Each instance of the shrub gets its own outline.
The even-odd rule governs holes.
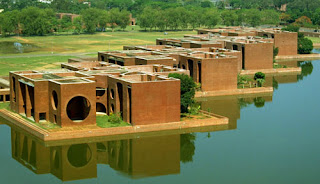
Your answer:
[[[195,93],[196,85],[192,78],[187,75],[183,74],[173,73],[167,76],[175,78],[180,79],[180,90],[181,96],[180,94],[181,106],[181,113],[186,113],[188,112],[188,108],[194,103],[194,97]]]
[[[257,72],[256,74],[255,72],[254,79],[254,80],[261,79],[265,79],[265,74],[261,72]]]
[[[289,25],[286,27],[281,29],[285,31],[295,32],[299,32],[300,27],[296,25],[291,24]]]
[[[108,121],[113,124],[120,124],[122,120],[121,115],[120,117],[120,113],[113,113],[115,114],[110,114],[108,118]]]
[[[303,37],[302,38],[298,38],[298,53],[301,54],[310,54],[313,49],[313,43],[310,39]]]
[[[258,81],[257,82],[258,87],[262,87],[262,86],[265,81],[265,74],[261,72],[257,72],[256,74],[255,72],[254,79],[254,80]]]

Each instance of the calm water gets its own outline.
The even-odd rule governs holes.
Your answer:
[[[39,50],[40,49],[39,47],[34,45],[34,44],[23,43],[15,42],[11,42],[3,41],[5,42],[0,42],[0,54],[10,54],[27,53],[34,52]]]
[[[5,125],[0,125],[0,179],[1,183],[60,183],[64,180],[74,180],[65,183],[247,183],[320,183],[319,173],[320,169],[320,99],[318,95],[320,90],[320,60],[311,62],[300,62],[304,70],[302,76],[287,76],[270,78],[270,84],[277,88],[272,95],[265,95],[245,97],[224,97],[199,99],[203,109],[224,115],[230,118],[229,126],[220,127],[221,131],[216,131],[208,133],[193,133],[181,135],[156,135],[152,137],[112,141],[91,141],[87,144],[55,146],[46,147],[36,142],[32,142],[30,138],[24,139],[24,133],[13,129],[11,138],[11,129]]]

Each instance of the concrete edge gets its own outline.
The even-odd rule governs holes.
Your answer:
[[[280,74],[278,75],[285,74],[301,74],[302,69],[300,68],[302,67],[294,67],[290,68],[282,68],[268,69],[252,70],[242,70],[240,74],[241,75],[253,75],[258,72],[262,72],[266,74]]]
[[[218,91],[200,92],[196,92],[195,97],[198,98],[205,97],[222,96],[230,96],[239,95],[252,94],[269,93],[273,93],[273,87],[260,87],[258,88],[247,88],[243,89],[229,90]]]
[[[89,138],[94,138],[106,136],[110,136],[125,135],[141,133],[155,132],[159,132],[173,130],[179,130],[191,128],[196,128],[209,126],[226,125],[229,123],[229,119],[225,117],[219,115],[211,116],[213,118],[192,120],[186,121],[147,125],[133,126],[122,127],[106,128],[102,128],[82,130],[74,130],[54,132],[50,132],[39,127],[29,122],[18,115],[5,109],[0,109],[0,120],[3,119],[8,126],[13,127],[17,127],[23,130],[37,138],[43,141],[58,141]]]
[[[282,60],[293,59],[316,59],[320,58],[320,54],[298,54],[296,55],[279,56],[275,56],[277,57],[274,59],[278,60]]]

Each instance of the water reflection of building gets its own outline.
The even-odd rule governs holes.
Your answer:
[[[180,174],[180,146],[183,145],[184,149],[193,149],[185,152],[194,154],[194,145],[186,146],[185,142],[193,144],[193,140],[188,140],[184,139],[184,143],[180,141],[180,134],[162,136],[144,137],[145,138],[105,141],[94,143],[85,143],[55,146],[48,146],[23,132],[13,129],[11,131],[12,157],[27,168],[38,174],[42,174],[51,173],[63,181],[77,180],[97,177],[97,164],[107,164],[112,168],[133,178],[147,177],[174,174]],[[193,155],[190,155],[191,159]]]
[[[228,130],[229,129],[236,129],[237,127],[237,121],[240,117],[240,109],[245,106],[249,104],[254,104],[259,107],[260,107],[263,102],[273,101],[272,100],[272,94],[264,94],[257,96],[252,95],[248,96],[230,96],[212,97],[202,98],[198,99],[198,101],[201,105],[202,110],[206,110],[229,118]]]

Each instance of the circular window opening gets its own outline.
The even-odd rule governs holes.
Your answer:
[[[111,113],[113,113],[115,108],[114,109],[114,104],[111,104]]]
[[[109,90],[111,91],[110,95],[113,100],[114,98],[114,90],[113,89]]]
[[[56,92],[56,91],[53,90],[52,93],[52,101],[53,109],[56,110],[58,106],[58,96]]]
[[[78,96],[73,98],[68,102],[67,109],[67,114],[69,118],[73,121],[82,121],[88,117],[91,107],[90,103],[87,98],[80,96]]]
[[[96,106],[96,112],[102,113],[106,113],[106,110],[105,106],[101,103],[97,103]]]
[[[104,88],[97,87],[96,90],[96,96],[100,97],[104,95],[106,91]]]
[[[67,155],[68,160],[71,165],[78,168],[78,167],[82,167],[88,164],[91,159],[92,155],[92,153],[88,145],[86,144],[77,144],[69,147]]]

